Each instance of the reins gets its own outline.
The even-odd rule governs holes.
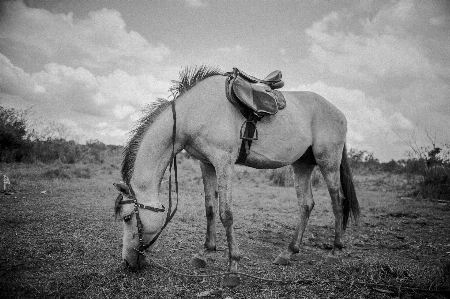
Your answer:
[[[172,142],[172,149],[171,158],[169,166],[169,205],[166,217],[165,223],[157,234],[153,238],[148,244],[144,245],[140,237],[139,255],[142,255],[144,251],[156,242],[162,232],[174,216],[177,210],[179,198],[179,194],[177,174],[177,164],[175,150],[176,125],[176,119],[175,100],[173,100],[171,105],[172,109],[173,119],[174,123],[173,127]],[[175,177],[176,204],[172,213],[172,168],[173,166]]]
[[[139,258],[141,255],[145,255],[144,251],[154,244],[168,224],[174,216],[177,210],[179,198],[179,193],[177,173],[177,164],[175,150],[176,128],[176,118],[175,99],[172,102],[172,110],[174,125],[173,124],[172,141],[172,150],[169,168],[169,204],[166,217],[165,222],[158,233],[146,244],[143,242],[143,235],[148,233],[143,233],[143,226],[138,209],[144,209],[156,212],[165,212],[164,204],[161,208],[156,208],[138,203],[137,199],[131,186],[129,185],[131,196],[129,196],[129,200],[121,201],[117,204],[123,205],[124,204],[134,204],[134,212],[136,219],[138,233],[137,233],[139,240],[139,249],[133,248],[138,252],[137,265],[139,265]],[[176,202],[175,207],[172,212],[172,166],[174,170],[175,180]],[[130,219],[131,215],[123,217],[128,219]]]

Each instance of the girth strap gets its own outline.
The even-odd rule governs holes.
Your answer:
[[[235,163],[242,165],[244,164],[250,152],[251,145],[253,140],[258,140],[258,132],[256,126],[256,124],[259,119],[252,113],[250,113],[247,118],[247,119],[243,124],[241,128],[240,137],[242,139],[241,146],[239,150],[239,154],[237,159]],[[245,125],[245,130],[243,133],[244,127]]]

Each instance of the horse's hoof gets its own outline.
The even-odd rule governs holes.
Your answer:
[[[222,283],[223,287],[235,287],[239,285],[240,283],[240,276],[231,274],[224,277]]]
[[[325,262],[327,264],[336,264],[341,262],[341,259],[338,257],[329,255],[329,256],[326,257]]]
[[[192,260],[192,265],[196,268],[205,268],[207,264],[206,259],[197,255],[196,254]]]
[[[289,265],[290,261],[290,260],[284,257],[280,256],[278,256],[273,262],[274,264],[279,265]]]

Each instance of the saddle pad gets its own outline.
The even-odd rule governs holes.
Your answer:
[[[283,110],[286,106],[286,101],[283,95],[280,91],[276,90],[273,90],[272,92],[276,99],[278,107],[279,110]]]

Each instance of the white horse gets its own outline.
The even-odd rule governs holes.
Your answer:
[[[122,259],[129,268],[136,269],[145,263],[145,258],[139,259],[142,242],[148,242],[158,235],[164,225],[165,213],[157,213],[164,210],[158,197],[162,177],[173,156],[183,149],[193,157],[200,160],[204,184],[207,225],[206,240],[203,247],[194,258],[195,264],[204,266],[206,262],[205,255],[216,249],[216,232],[217,198],[220,219],[226,230],[229,254],[229,272],[233,273],[224,278],[224,285],[235,285],[239,283],[237,266],[240,256],[233,226],[232,183],[234,168],[240,146],[240,127],[245,119],[237,108],[228,101],[225,92],[225,78],[218,69],[202,67],[198,69],[186,70],[175,88],[177,95],[173,101],[160,99],[151,106],[147,114],[140,122],[124,151],[122,174],[125,184],[116,184],[117,189],[130,200],[121,203],[122,197],[116,201],[116,212],[124,214]],[[290,244],[273,262],[285,266],[293,255],[297,253],[314,203],[311,187],[311,175],[314,169],[318,165],[328,187],[335,219],[335,235],[333,247],[326,260],[331,261],[338,259],[338,254],[342,247],[341,238],[351,215],[356,219],[359,214],[359,208],[346,155],[346,119],[338,109],[315,92],[283,91],[287,106],[275,115],[265,116],[258,124],[259,140],[253,142],[245,165],[253,168],[270,169],[293,165],[295,187],[299,203],[298,222]],[[136,236],[136,227],[140,222],[141,242]],[[176,110],[176,129],[173,128]],[[135,207],[125,204],[135,202]]]

